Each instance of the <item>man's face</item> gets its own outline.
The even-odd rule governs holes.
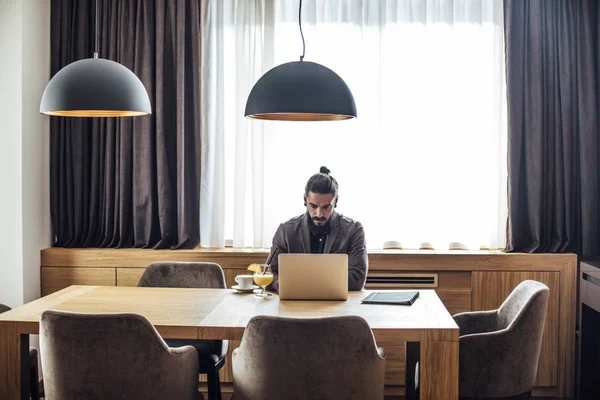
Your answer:
[[[332,213],[335,205],[337,202],[337,197],[334,199],[332,194],[324,194],[314,193],[309,191],[307,196],[304,197],[307,208],[307,210],[315,225],[321,226],[326,224]]]

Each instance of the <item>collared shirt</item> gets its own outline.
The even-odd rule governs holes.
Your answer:
[[[323,254],[324,252],[325,244],[327,236],[327,232],[322,232],[324,233],[311,234],[311,239],[310,243],[311,247],[311,253],[315,254]]]

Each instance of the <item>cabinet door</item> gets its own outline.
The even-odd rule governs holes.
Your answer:
[[[70,286],[75,285],[116,286],[116,273],[115,268],[89,268],[67,267],[41,267],[41,275],[42,297]]]
[[[117,286],[123,286],[136,287],[139,281],[146,269],[147,268],[117,268]]]
[[[559,272],[473,272],[472,307],[474,311],[497,309],[519,283],[525,280],[535,280],[543,283],[549,287],[550,293],[547,313],[538,368],[538,373],[535,385],[539,387],[557,387],[558,334],[559,278]]]

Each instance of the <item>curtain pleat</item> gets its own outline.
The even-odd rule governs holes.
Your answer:
[[[100,1],[99,38],[99,57],[119,62],[133,71],[143,83],[149,94],[153,112],[151,116],[116,118],[71,118],[51,117],[51,159],[50,176],[51,215],[56,247],[89,247],[194,248],[199,242],[200,134],[200,25],[199,2],[188,0],[123,1],[119,0]],[[94,38],[95,4],[93,0],[52,0],[51,51],[51,69],[53,75],[71,62],[94,55]]]
[[[508,154],[509,164],[508,185],[509,219],[507,229],[507,250],[530,252],[573,252],[588,256],[599,255],[599,234],[600,222],[598,210],[600,174],[599,129],[600,95],[599,31],[600,19],[597,0],[568,1],[556,0],[505,0],[505,23],[508,109]]]

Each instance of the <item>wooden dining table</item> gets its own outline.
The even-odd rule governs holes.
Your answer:
[[[372,291],[349,292],[348,301],[312,301],[280,300],[276,294],[266,299],[228,289],[198,289],[89,286],[72,286],[21,306],[0,315],[0,399],[29,399],[29,375],[28,371],[29,335],[39,333],[40,315],[46,310],[58,310],[87,313],[115,313],[124,312],[141,314],[149,320],[163,337],[197,339],[221,339],[240,340],[250,318],[259,315],[304,318],[356,315],[363,317],[371,327],[376,341],[391,341],[417,345],[420,362],[420,398],[449,400],[458,399],[458,383],[459,329],[434,290],[420,290],[420,296],[414,304],[409,306],[370,304],[361,304],[361,300]]]

